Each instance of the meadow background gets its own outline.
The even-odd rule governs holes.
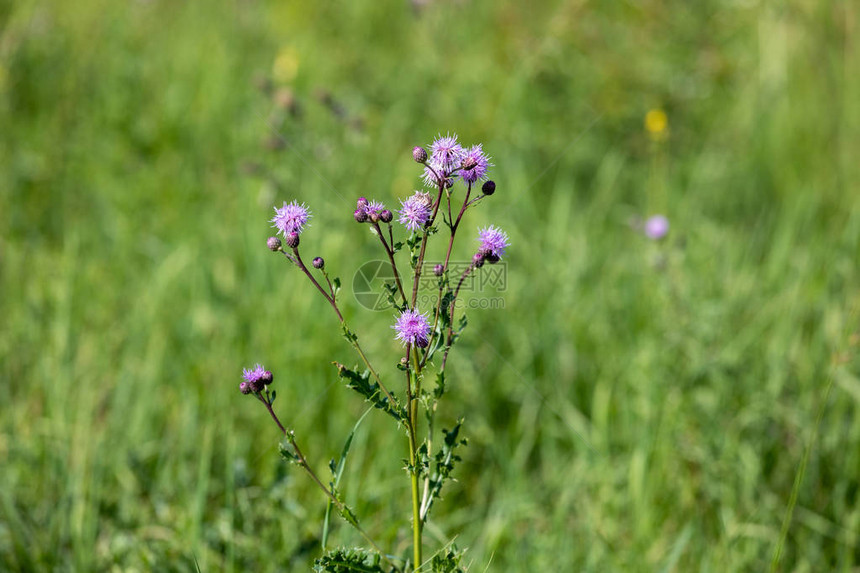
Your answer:
[[[260,361],[276,373],[277,408],[322,472],[365,407],[336,380],[330,360],[356,361],[329,308],[297,271],[265,249],[273,204],[294,198],[309,204],[315,216],[301,243],[307,256],[320,254],[347,285],[359,265],[380,255],[367,229],[350,220],[360,194],[394,205],[419,184],[410,149],[450,130],[493,155],[497,193],[469,216],[465,231],[493,222],[511,234],[504,310],[476,310],[451,360],[450,398],[441,417],[465,416],[470,445],[427,534],[428,551],[455,537],[473,571],[765,571],[857,571],[860,566],[860,368],[857,308],[860,303],[860,7],[850,1],[681,0],[504,2],[481,0],[312,2],[216,1],[0,1],[0,571],[305,571],[318,553],[323,499],[307,478],[277,457],[278,431],[259,404],[237,392],[242,367]],[[407,449],[382,416],[370,415],[357,435],[342,486],[372,535],[394,551],[408,547],[409,493],[397,453]],[[391,313],[365,311],[345,291],[346,315],[384,376],[394,377]],[[672,231],[663,242],[648,241],[628,223],[656,212],[669,216]],[[665,112],[666,129],[649,131],[643,121],[650,109]],[[362,541],[338,523],[332,541],[349,545]]]

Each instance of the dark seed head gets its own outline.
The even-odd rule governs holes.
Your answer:
[[[492,195],[495,191],[496,186],[494,181],[489,180],[484,183],[482,187],[482,191],[484,195]]]
[[[274,252],[281,250],[282,243],[279,238],[273,236],[268,238],[267,243],[269,249]]]
[[[493,264],[499,263],[500,257],[494,254],[490,253],[490,254],[486,255],[485,259],[488,263]]]

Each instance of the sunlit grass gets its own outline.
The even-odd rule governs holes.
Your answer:
[[[555,3],[528,8],[484,2],[437,2],[416,13],[405,1],[330,4],[118,2],[0,2],[0,382],[0,570],[196,570],[305,570],[318,552],[324,498],[277,457],[278,432],[237,392],[242,366],[262,360],[277,374],[279,415],[303,436],[306,451],[323,469],[365,408],[338,384],[331,360],[354,360],[325,302],[265,245],[272,205],[295,199],[308,203],[316,214],[302,244],[348,285],[360,264],[380,256],[363,227],[350,223],[354,199],[362,195],[394,204],[419,185],[410,149],[447,130],[483,144],[493,158],[497,193],[477,210],[469,225],[499,224],[511,235],[504,311],[473,311],[451,368],[452,417],[464,412],[470,447],[426,537],[437,548],[456,535],[475,571],[761,571],[772,563],[804,451],[810,450],[777,568],[784,571],[854,570],[860,563],[858,344],[850,313],[858,304],[860,103],[858,13],[847,3],[789,3],[782,9],[727,2],[648,5]],[[376,539],[397,551],[408,545],[408,498],[399,463],[378,464],[400,448],[371,414],[356,437],[342,489]],[[347,303],[347,319],[359,333],[386,332],[393,317]],[[629,222],[660,212],[672,222],[665,241],[648,241]],[[367,353],[384,357],[395,341],[362,337]],[[346,527],[335,528],[333,542],[360,543]],[[284,106],[287,87],[301,111]]]

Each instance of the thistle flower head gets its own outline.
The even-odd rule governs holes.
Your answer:
[[[479,252],[485,256],[490,255],[499,259],[504,255],[505,249],[510,245],[507,233],[492,225],[479,230],[479,236],[478,240],[480,243]]]
[[[379,215],[385,210],[385,206],[382,202],[374,201],[370,201],[365,208],[368,215],[374,214]]]
[[[397,319],[395,325],[391,327],[396,331],[395,339],[400,341],[403,345],[412,344],[421,348],[426,347],[429,342],[429,337],[430,326],[428,318],[424,315],[415,310],[405,310]]]
[[[271,220],[273,227],[277,228],[285,237],[291,233],[295,233],[300,234],[306,226],[311,215],[306,205],[294,201],[288,204],[285,201],[280,209],[275,208],[275,215]]]
[[[489,162],[489,158],[483,152],[481,143],[464,150],[464,155],[461,164],[462,169],[458,172],[463,181],[467,183],[473,183],[485,179],[487,170],[493,164]]]
[[[431,145],[431,161],[434,166],[438,165],[442,170],[449,171],[459,166],[464,154],[463,147],[458,143],[457,134],[451,135],[450,134],[443,137],[440,135]]]
[[[243,381],[240,385],[240,391],[244,394],[262,391],[266,385],[272,382],[273,378],[272,373],[268,371],[260,364],[256,364],[254,368],[248,369],[243,369]]]
[[[666,236],[669,230],[669,221],[664,215],[656,215],[646,219],[643,230],[644,234],[649,238],[653,240],[659,240]]]
[[[418,163],[422,163],[422,164],[426,162],[428,157],[426,150],[423,147],[417,146],[413,148],[412,156],[414,160]]]
[[[431,213],[430,207],[433,199],[428,200],[427,194],[416,191],[411,197],[401,202],[402,207],[398,212],[400,216],[398,221],[411,231],[417,231],[430,219]]]
[[[431,153],[424,169],[423,178],[426,185],[432,187],[440,185],[440,179],[445,179],[454,169],[459,168],[464,157],[465,153],[462,147],[458,142],[456,134],[450,135],[443,136],[439,135],[430,146]]]

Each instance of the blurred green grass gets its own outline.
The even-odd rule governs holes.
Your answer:
[[[815,438],[778,570],[851,572],[860,566],[858,298],[860,105],[858,10],[851,2],[550,2],[543,4],[435,1],[418,10],[402,1],[331,3],[2,0],[0,4],[0,375],[0,570],[110,570],[305,570],[317,552],[323,501],[309,482],[277,459],[277,432],[260,408],[236,392],[241,367],[260,360],[276,373],[280,411],[323,468],[364,408],[336,382],[330,360],[355,361],[323,300],[264,245],[273,203],[296,198],[311,205],[315,218],[302,243],[348,283],[359,265],[380,256],[364,229],[350,223],[352,202],[361,194],[394,204],[418,183],[408,149],[450,129],[490,151],[499,191],[470,217],[469,226],[497,223],[512,235],[504,311],[476,311],[453,359],[448,421],[464,413],[471,444],[427,536],[435,547],[456,534],[474,571],[761,571],[770,565],[803,451]],[[371,415],[358,436],[343,485],[374,537],[396,550],[408,546],[408,493],[387,421]],[[350,300],[347,316],[378,363],[394,350],[387,313],[369,313]],[[650,244],[627,226],[631,217],[664,212],[673,226],[667,242]],[[652,142],[642,124],[648,109],[666,110],[669,136]],[[287,86],[302,112],[294,116],[278,104]],[[336,542],[360,543],[345,527],[337,527]]]

